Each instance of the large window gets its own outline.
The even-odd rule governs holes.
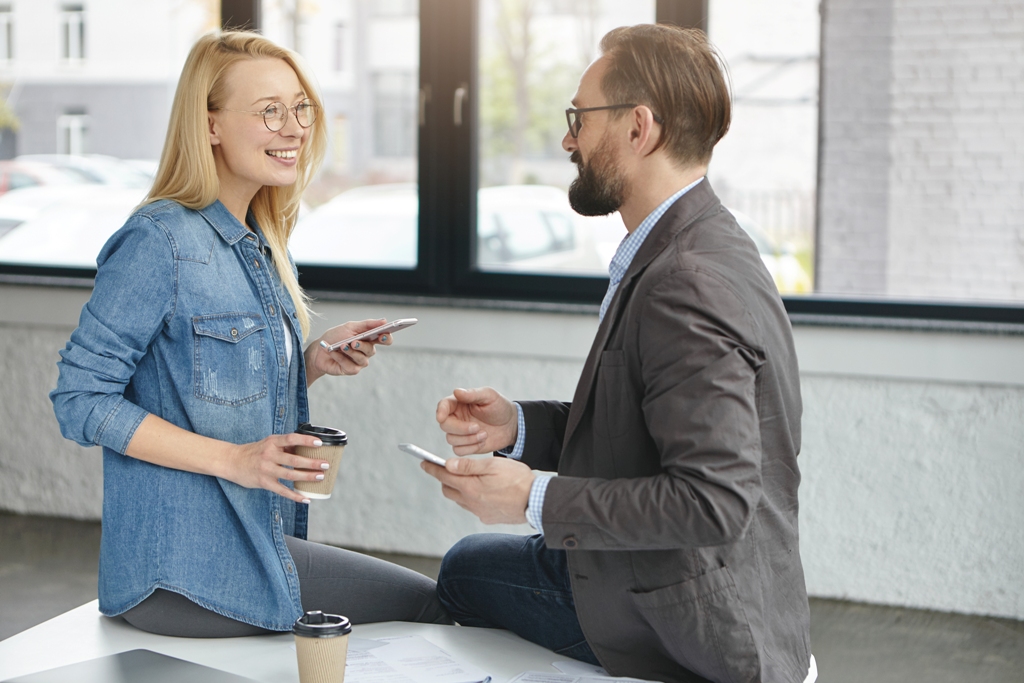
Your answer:
[[[734,105],[731,131],[717,148],[707,178],[753,240],[792,312],[920,316],[1024,322],[1023,182],[1018,159],[1024,132],[1012,65],[1024,60],[1024,45],[999,26],[994,0],[959,3],[965,20],[952,23],[892,0],[866,5],[855,0],[416,0],[328,0],[288,3],[263,0],[259,17],[266,36],[301,53],[321,84],[330,135],[329,159],[308,192],[291,246],[305,287],[313,291],[578,303],[598,303],[607,287],[607,264],[626,231],[617,215],[584,219],[569,208],[565,191],[577,171],[561,147],[568,104],[605,31],[619,25],[658,21],[705,27],[728,67]],[[19,141],[55,140],[43,153],[109,153],[108,132],[165,126],[154,108],[118,107],[123,123],[89,103],[93,119],[65,106],[73,96],[37,90],[28,73],[19,77],[13,112],[20,119]],[[10,273],[89,277],[94,254],[81,249],[48,262],[6,257],[5,242],[19,227],[0,237],[0,269]],[[58,4],[60,63],[85,59],[85,4]],[[16,193],[0,198],[0,220],[9,225],[46,212]],[[179,18],[213,10],[206,0],[152,0],[153,11]],[[0,44],[13,22],[31,39],[35,14],[16,15],[20,5],[0,3]],[[181,56],[210,22],[195,21],[167,32],[180,42],[164,52]],[[152,62],[152,55],[105,54],[106,44],[90,45],[89,63]],[[87,85],[104,85],[110,101],[132,102],[130,84],[103,83],[98,69]],[[130,0],[89,0],[90,21],[109,16]],[[181,65],[152,63],[162,82]],[[40,85],[76,77],[57,67]],[[58,103],[50,119],[37,113],[42,102]],[[990,36],[984,51],[972,48],[978,35]],[[151,172],[155,159],[131,161]],[[184,3],[194,12],[170,12]]]
[[[479,14],[477,163],[478,173],[475,266],[486,272],[543,273],[605,277],[611,257],[626,231],[618,214],[599,218],[582,217],[570,209],[566,192],[577,171],[560,145],[567,128],[564,113],[584,69],[598,56],[601,36],[616,26],[654,22],[656,15],[655,0],[639,0],[627,3],[604,0],[541,2],[533,0],[481,0]]]

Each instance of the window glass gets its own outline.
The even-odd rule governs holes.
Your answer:
[[[0,3],[0,62],[9,54],[8,30],[15,24],[31,44],[56,33],[56,47],[46,60],[7,62],[16,88],[0,88],[6,102],[0,108],[0,156],[10,158],[8,179],[0,185],[0,222],[17,226],[0,235],[0,264],[94,268],[98,249],[146,194],[163,145],[173,93],[184,60],[195,39],[219,24],[219,4],[200,0],[99,0],[58,3],[50,14],[32,11],[32,3]],[[329,141],[325,164],[306,193],[290,246],[298,264],[415,269],[418,250],[417,143],[417,100],[419,72],[419,17],[417,0],[331,0],[283,3],[266,0],[262,7],[262,32],[279,44],[298,51],[322,91]],[[145,45],[104,38],[122,35],[126,20],[141,25],[169,25]],[[93,195],[108,198],[107,204],[88,203],[64,184],[91,183]],[[30,235],[47,236],[46,249],[33,247]],[[62,216],[80,206],[81,220],[64,221]]]
[[[769,3],[752,0],[710,0],[709,5],[708,35],[728,66],[733,96],[731,129],[716,148],[707,176],[717,194],[755,241],[765,263],[783,294],[807,294],[813,292],[818,106],[819,0],[779,0]]]
[[[419,9],[416,0],[377,0],[371,3],[335,0],[316,3],[299,3],[304,13],[303,53],[317,76],[323,90],[331,140],[326,165],[305,195],[306,206],[291,239],[290,250],[298,265],[337,266],[415,269],[418,251],[417,118],[419,83]]]
[[[567,128],[564,112],[576,90],[581,72],[599,55],[598,44],[605,32],[620,25],[654,22],[656,4],[651,0],[624,3],[613,0],[562,0],[546,2],[527,0],[481,0],[479,18],[479,160],[476,265],[480,270],[573,275],[607,276],[608,263],[626,232],[619,215],[587,219],[574,213],[568,203],[567,190],[577,171],[560,145]]]

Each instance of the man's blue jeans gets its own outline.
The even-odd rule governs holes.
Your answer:
[[[546,548],[543,535],[523,536],[503,534],[476,534],[464,538],[452,547],[443,559],[437,583],[438,598],[456,622],[465,626],[507,629],[526,639],[565,656],[597,665],[598,661],[585,639],[576,614],[567,564],[566,551]]]

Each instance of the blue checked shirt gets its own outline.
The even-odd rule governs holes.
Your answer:
[[[674,203],[704,179],[700,178],[668,198],[643,220],[635,231],[626,235],[620,243],[609,265],[610,280],[608,289],[600,307],[599,320],[602,321],[618,287],[636,254],[654,226]],[[543,502],[551,475],[546,473],[538,473],[532,485],[525,514],[529,524],[543,535],[542,520]],[[526,427],[522,407],[516,402],[518,428],[517,439],[511,451],[498,451],[503,455],[518,460],[522,458],[525,442]]]

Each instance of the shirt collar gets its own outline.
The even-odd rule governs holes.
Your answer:
[[[235,217],[220,201],[217,200],[208,206],[198,211],[226,242],[233,245],[251,232],[241,223]],[[253,220],[249,213],[249,221]]]
[[[609,276],[612,284],[616,284],[621,281],[636,254],[647,237],[660,219],[674,203],[689,191],[698,185],[704,178],[702,177],[678,191],[663,202],[648,215],[633,232],[626,235],[620,243],[609,265]]]

